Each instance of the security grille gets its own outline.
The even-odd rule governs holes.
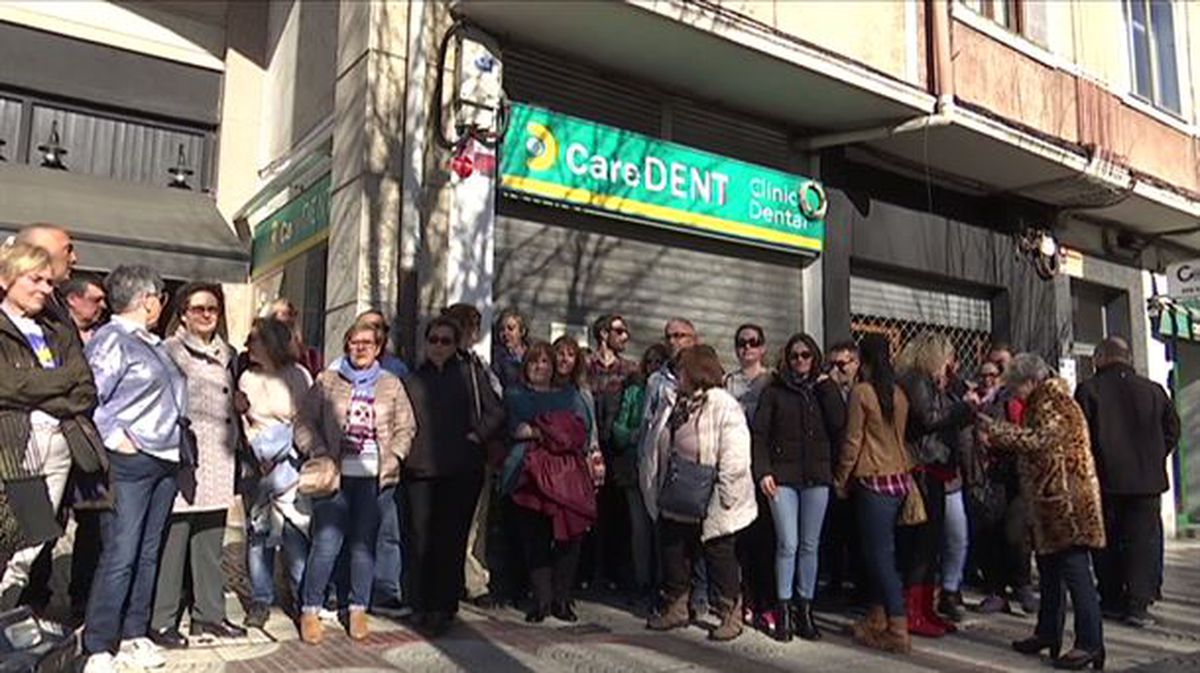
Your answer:
[[[868,334],[881,334],[889,341],[893,358],[918,334],[929,331],[945,335],[953,345],[960,364],[960,371],[967,375],[973,374],[986,357],[991,338],[991,307],[987,300],[955,294],[918,289],[902,285],[858,277],[851,277],[851,333],[856,343]]]

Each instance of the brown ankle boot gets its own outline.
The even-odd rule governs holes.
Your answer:
[[[664,631],[687,626],[690,622],[688,612],[688,596],[686,592],[675,599],[668,600],[660,614],[651,616],[646,625],[649,630]]]
[[[348,627],[349,636],[354,640],[364,640],[369,634],[368,621],[366,611],[359,609],[351,609],[349,612],[349,622]]]
[[[908,622],[907,617],[888,617],[886,630],[875,637],[876,647],[884,651],[905,654],[911,653],[911,638],[908,628]]]
[[[743,630],[741,619],[741,602],[740,598],[731,605],[723,600],[720,625],[709,633],[709,639],[716,641],[727,641],[732,640],[740,636]]]
[[[300,630],[301,640],[306,643],[312,645],[320,644],[323,639],[323,626],[317,613],[303,612],[300,617]]]
[[[887,619],[885,611],[882,605],[872,605],[863,619],[851,625],[850,629],[853,636],[856,640],[861,640],[866,633],[875,634],[880,634],[887,630]]]

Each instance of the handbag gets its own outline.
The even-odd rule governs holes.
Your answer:
[[[669,514],[672,518],[690,522],[700,522],[705,518],[717,475],[717,468],[682,458],[678,453],[672,452],[668,459],[665,476],[658,497],[658,507],[661,513]]]
[[[901,507],[897,525],[906,526],[913,526],[925,523],[928,519],[923,494],[915,481],[909,476],[909,488]]]
[[[340,470],[336,461],[328,456],[318,456],[307,459],[301,466],[297,490],[302,495],[313,497],[327,497],[336,494],[340,488]]]

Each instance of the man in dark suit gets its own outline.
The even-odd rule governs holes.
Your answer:
[[[1139,627],[1152,623],[1147,610],[1157,591],[1155,560],[1161,553],[1160,495],[1168,489],[1166,461],[1180,439],[1180,421],[1172,401],[1161,386],[1135,372],[1128,342],[1118,337],[1109,337],[1097,347],[1094,356],[1097,374],[1077,387],[1075,397],[1087,417],[1092,447],[1101,488],[1106,528],[1107,548],[1096,553],[1094,561],[1104,610],[1108,616],[1121,616],[1128,625]]]

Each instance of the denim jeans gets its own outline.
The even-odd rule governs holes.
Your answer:
[[[403,602],[402,582],[404,545],[401,529],[401,508],[402,498],[397,495],[398,487],[379,490],[378,505],[380,513],[380,521],[375,544],[375,569],[373,587],[373,599],[377,602],[386,601]]]
[[[889,617],[900,617],[906,615],[903,593],[903,586],[896,562],[896,546],[895,542],[896,524],[903,497],[885,495],[866,489],[859,489],[856,496],[859,527],[871,590],[872,602],[883,604]]]
[[[968,549],[968,522],[964,504],[963,490],[945,494],[945,513],[944,546],[942,561],[942,589],[951,592],[958,592],[961,588]]]
[[[276,602],[274,574],[276,547],[267,545],[268,531],[256,531],[252,530],[248,532],[247,557],[247,566],[252,600],[256,603],[269,606]],[[309,543],[305,534],[289,521],[284,521],[282,533],[282,546],[286,571],[291,584],[292,593],[298,598],[301,590],[309,548]]]
[[[147,636],[161,541],[177,490],[178,464],[158,459],[142,453],[132,455],[109,452],[114,509],[101,514],[102,549],[87,609],[83,643],[84,653],[115,652],[120,640]]]
[[[792,486],[780,485],[776,494],[769,502],[776,533],[775,560],[777,599],[790,601],[793,597],[793,586],[800,599],[809,600],[813,598],[817,582],[819,545],[829,494],[829,486],[814,486],[798,488]]]
[[[369,606],[375,571],[375,544],[380,518],[378,478],[374,477],[343,477],[338,493],[325,498],[314,499],[311,532],[311,544],[301,597],[302,609],[307,612],[316,612],[323,606],[327,587],[333,574],[338,557],[344,543],[349,547],[350,563],[349,604],[352,609],[365,609]]]
[[[1036,557],[1039,573],[1041,601],[1035,633],[1039,638],[1050,641],[1061,641],[1065,622],[1066,606],[1064,587],[1069,591],[1074,613],[1075,648],[1094,653],[1103,647],[1103,638],[1099,596],[1093,577],[1089,550],[1082,547],[1073,547],[1063,551]]]

